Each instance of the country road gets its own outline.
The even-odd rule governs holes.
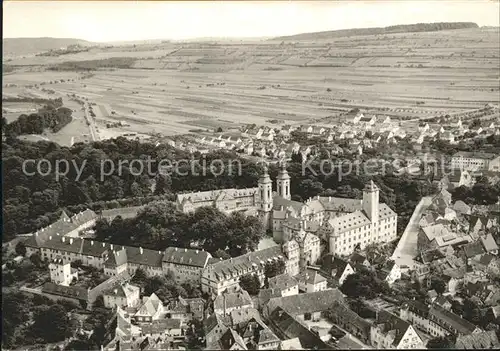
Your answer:
[[[416,207],[408,224],[404,231],[392,256],[392,259],[400,266],[405,265],[412,269],[415,263],[414,260],[418,253],[417,247],[417,243],[419,228],[418,224],[424,211],[431,205],[432,197],[428,197],[423,197]]]

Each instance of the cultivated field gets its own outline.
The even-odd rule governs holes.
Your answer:
[[[41,82],[47,83],[44,87],[55,91],[54,97],[75,94],[96,104],[94,111],[99,130],[106,130],[105,123],[121,121],[130,126],[118,128],[120,132],[133,131],[143,133],[182,134],[194,129],[235,128],[244,123],[268,124],[269,119],[283,120],[287,123],[300,123],[338,114],[356,107],[372,113],[388,115],[395,118],[423,118],[472,110],[483,107],[487,103],[498,104],[500,99],[499,85],[500,81],[500,38],[498,29],[467,29],[461,30],[336,38],[311,42],[281,42],[175,43],[109,48],[95,48],[88,52],[56,57],[29,57],[13,59],[7,63],[13,66],[15,71],[4,76],[4,95],[41,94]],[[45,69],[62,62],[107,59],[115,57],[134,57],[135,61],[128,69],[99,68],[91,78],[79,79],[83,73],[51,71]],[[116,135],[110,128],[106,135]],[[5,87],[12,83],[17,87]],[[27,88],[36,83],[38,87]]]

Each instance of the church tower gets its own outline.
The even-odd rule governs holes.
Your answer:
[[[371,180],[363,190],[363,197],[362,206],[364,211],[369,219],[370,219],[371,223],[376,223],[379,219],[379,190],[377,186]]]
[[[290,188],[290,177],[287,172],[285,163],[284,162],[281,164],[281,168],[277,177],[277,190],[278,196],[279,196],[285,199],[290,200],[291,199]]]
[[[259,179],[258,184],[258,193],[259,191],[258,199],[257,208],[262,218],[263,223],[266,230],[270,228],[271,215],[273,206],[272,187],[272,182],[269,176],[267,167],[268,166],[264,165],[264,171]]]

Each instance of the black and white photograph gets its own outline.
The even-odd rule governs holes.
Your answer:
[[[160,1],[13,1],[3,1],[2,40],[2,351],[312,350],[429,349],[500,349],[500,0]]]

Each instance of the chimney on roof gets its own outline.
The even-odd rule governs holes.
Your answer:
[[[49,236],[49,240],[53,239],[52,238],[52,236]]]
[[[93,246],[94,242],[95,241],[91,240],[91,246]]]
[[[112,251],[113,249],[113,244],[110,244],[110,247]]]
[[[185,247],[184,252],[187,252],[187,248],[186,249]]]
[[[65,242],[65,237],[63,235],[62,240],[62,242]]]
[[[70,238],[70,245],[73,244],[73,238]]]
[[[198,254],[198,252],[200,251],[196,250],[196,254]]]
[[[174,251],[177,251],[177,247],[173,248],[176,250]]]
[[[118,293],[118,289],[114,289],[114,293],[117,294]]]
[[[138,248],[140,249],[140,253],[142,256],[143,252],[143,248],[142,247]]]

